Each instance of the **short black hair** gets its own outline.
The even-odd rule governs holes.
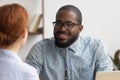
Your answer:
[[[74,12],[77,16],[78,24],[81,24],[82,22],[82,14],[80,10],[75,6],[71,5],[64,5],[66,6],[62,6],[58,11],[56,14],[56,18],[59,13],[60,12],[64,10],[69,10]]]

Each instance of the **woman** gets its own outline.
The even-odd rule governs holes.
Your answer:
[[[26,42],[28,34],[27,28],[28,20],[28,14],[24,7],[20,6],[22,5],[16,4],[7,4],[9,5],[4,5],[0,7],[0,80],[39,80],[38,75],[36,69],[23,62],[18,55],[17,55],[21,47],[23,47]]]

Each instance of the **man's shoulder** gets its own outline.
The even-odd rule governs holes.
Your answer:
[[[100,38],[91,36],[81,36],[80,39],[82,42],[82,43],[87,44],[93,44],[91,45],[95,44],[99,44],[103,42]]]
[[[104,50],[104,48],[107,52],[108,48],[108,47],[105,42],[101,39],[97,37],[88,36],[84,36],[80,38],[82,40],[79,42],[82,42],[82,46],[87,47],[92,50],[97,50],[95,49]]]
[[[84,41],[91,42],[95,42],[93,41],[97,42],[102,40],[101,39],[97,37],[89,36],[81,36],[80,39],[82,39]]]
[[[54,39],[53,37],[49,38],[46,38],[36,43],[35,45],[42,45],[40,46],[45,45],[49,45],[53,44],[55,40]]]

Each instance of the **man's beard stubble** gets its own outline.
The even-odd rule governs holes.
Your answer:
[[[66,42],[63,43],[59,41],[61,40],[59,39],[54,35],[55,37],[55,45],[61,48],[65,48],[71,45],[78,39],[78,35],[75,35]]]

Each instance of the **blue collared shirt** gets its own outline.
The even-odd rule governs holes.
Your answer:
[[[113,68],[112,63],[112,62],[108,53],[108,51],[105,46],[103,42],[103,41],[100,40],[95,38],[85,37],[80,37],[77,41],[70,46],[66,48],[60,48],[56,46],[55,45],[55,39],[53,38],[49,39],[45,39],[35,44],[28,55],[26,59],[26,62],[33,66],[37,69],[40,76],[41,80],[65,80],[65,77],[67,77],[67,80],[95,80],[95,76],[97,71],[112,71]]]
[[[0,49],[0,80],[39,80],[39,77],[37,73],[37,70],[33,67],[23,62],[17,54],[9,50],[4,49]]]

